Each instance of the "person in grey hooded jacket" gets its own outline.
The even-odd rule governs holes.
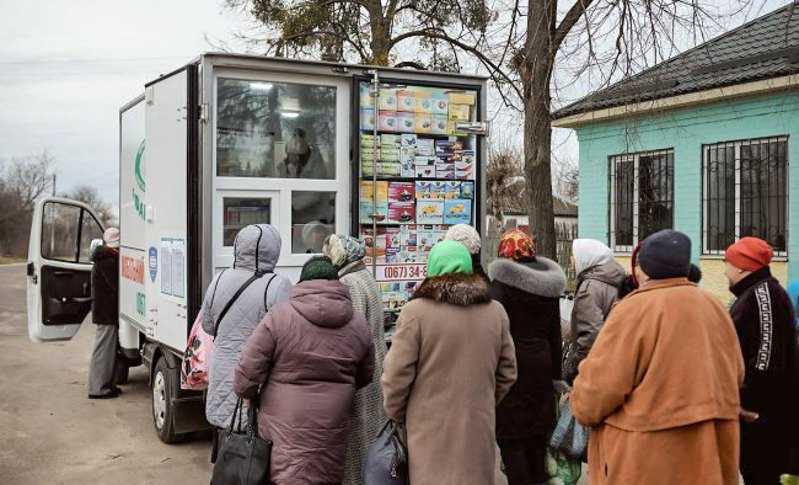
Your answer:
[[[571,337],[563,367],[563,377],[569,384],[577,377],[579,364],[588,354],[603,324],[619,296],[619,290],[626,278],[625,270],[613,257],[611,249],[600,241],[589,239],[574,239],[572,246],[572,252],[577,280],[571,320]]]
[[[288,299],[291,283],[284,277],[273,273],[281,248],[281,239],[276,228],[269,224],[247,225],[237,235],[234,244],[234,267],[223,270],[210,283],[202,306],[203,320],[203,329],[215,339],[213,352],[210,360],[209,381],[206,399],[206,417],[209,423],[218,428],[226,428],[229,424],[238,398],[233,390],[234,372],[239,360],[239,355],[248,338],[270,308],[277,303]],[[246,288],[232,305],[217,326],[217,321],[221,313],[242,285],[255,275],[262,275]]]

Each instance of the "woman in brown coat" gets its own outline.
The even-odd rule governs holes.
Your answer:
[[[515,351],[509,331],[509,320],[501,305],[491,300],[485,279],[472,274],[471,257],[464,246],[454,241],[442,241],[431,250],[428,261],[428,276],[401,312],[384,368],[382,379],[386,413],[390,419],[405,423],[408,439],[410,483],[414,485],[493,485],[495,481],[495,406],[507,393],[516,379]]]
[[[637,275],[640,287],[615,306],[586,359],[581,363],[571,396],[572,412],[581,424],[593,427],[589,441],[589,478],[591,484],[623,484],[738,485],[739,423],[739,404],[738,389],[743,379],[743,362],[734,327],[726,311],[714,296],[698,288],[687,280],[690,261],[690,240],[682,233],[666,229],[651,236],[641,245]]]
[[[289,301],[276,304],[256,328],[244,347],[239,364],[235,372],[234,389],[237,395],[246,399],[260,398],[258,421],[258,435],[273,441],[271,464],[271,483],[278,485],[320,485],[339,484],[342,480],[352,401],[356,390],[372,382],[374,362],[374,348],[370,331],[362,314],[354,312],[348,289],[338,281],[338,271],[326,257],[311,258],[303,268],[299,282],[290,292]]]

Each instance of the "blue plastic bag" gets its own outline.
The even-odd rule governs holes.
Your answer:
[[[586,454],[588,439],[588,431],[585,427],[578,423],[572,414],[569,400],[563,400],[559,409],[559,418],[550,440],[550,447],[554,452],[562,454],[567,458],[583,460]]]

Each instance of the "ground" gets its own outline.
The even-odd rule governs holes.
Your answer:
[[[86,388],[88,365],[95,328],[87,321],[73,341],[43,344],[32,344],[27,337],[25,307],[25,265],[0,265],[0,427],[3,444],[0,448],[0,483],[19,485],[64,484],[86,485],[187,484],[208,483],[210,475],[209,457],[210,441],[199,438],[180,445],[166,445],[160,442],[154,432],[150,407],[151,399],[144,368],[131,369],[130,383],[123,387],[124,393],[120,398],[111,400],[88,400]]]

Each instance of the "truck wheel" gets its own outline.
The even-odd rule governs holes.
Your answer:
[[[114,375],[115,384],[120,385],[124,385],[128,383],[129,377],[129,369],[130,369],[126,360],[123,356],[117,355],[115,363],[115,377]]]
[[[154,368],[152,382],[152,406],[154,426],[161,441],[168,444],[175,443],[181,440],[181,435],[175,434],[173,418],[174,413],[173,400],[175,396],[175,379],[172,371],[168,368],[166,360],[160,356]]]

